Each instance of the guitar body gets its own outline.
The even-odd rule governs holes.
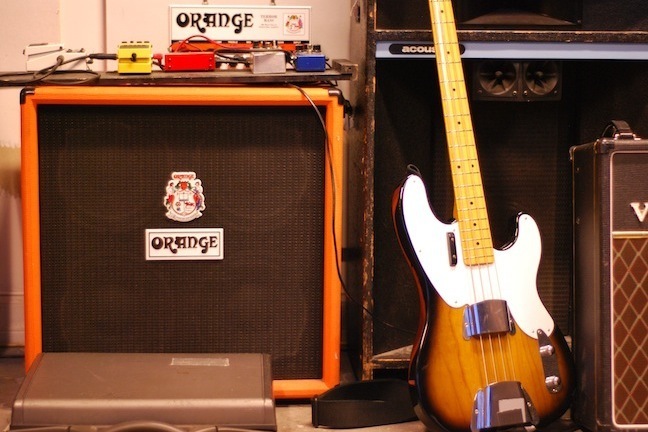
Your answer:
[[[465,265],[460,232],[457,222],[446,224],[439,221],[431,210],[422,178],[412,173],[394,194],[393,211],[398,238],[420,289],[422,319],[410,366],[410,378],[414,381],[418,398],[417,415],[431,430],[440,427],[450,431],[481,430],[475,418],[476,398],[490,385],[502,382],[518,382],[536,417],[525,422],[536,426],[545,424],[559,417],[568,407],[573,386],[573,369],[570,352],[563,337],[539,298],[536,286],[536,278],[540,257],[541,242],[537,225],[529,215],[519,214],[515,240],[504,249],[493,251],[493,262],[474,266]],[[510,315],[511,330],[466,336],[466,311],[473,305],[487,303],[492,300],[502,301]],[[550,363],[543,362],[539,348],[548,342],[539,343],[538,332],[545,335],[553,348]],[[559,376],[560,385],[550,390],[544,381],[550,376]],[[493,400],[494,406],[502,400]]]

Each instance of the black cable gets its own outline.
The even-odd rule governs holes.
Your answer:
[[[55,73],[56,71],[63,63],[64,58],[62,56],[58,56],[55,64],[46,68],[34,72],[16,73],[12,73],[0,74],[0,83],[7,85],[27,85],[36,83],[42,80]],[[2,78],[11,77],[29,77],[29,79],[23,80],[18,79],[12,80],[6,80]]]
[[[105,60],[117,60],[117,54],[94,53],[72,58],[65,60],[63,56],[58,56],[55,64],[34,72],[20,72],[0,74],[0,86],[30,85],[42,83],[51,84],[78,85],[92,83],[100,78],[100,73],[89,70],[70,70],[60,71],[57,69],[66,64],[73,63],[90,59]],[[59,77],[86,74],[91,77],[79,80],[61,79],[54,79],[54,77]]]
[[[344,280],[340,266],[340,261],[337,242],[337,237],[335,229],[336,223],[335,217],[336,211],[335,207],[337,200],[337,194],[334,168],[332,160],[332,151],[330,139],[327,132],[326,123],[320,111],[315,103],[305,91],[303,88],[291,83],[287,83],[287,85],[298,90],[308,101],[315,111],[317,115],[323,130],[326,147],[325,147],[328,154],[328,167],[332,185],[331,192],[333,205],[332,216],[332,233],[337,275],[345,295],[349,300],[366,313],[375,321],[389,328],[411,335],[415,335],[416,333],[383,320],[378,317],[363,304],[353,297],[349,291]]]
[[[108,60],[117,60],[118,58],[117,54],[97,53],[92,53],[94,54],[89,54],[88,57],[89,59]]]
[[[120,423],[109,427],[103,432],[184,432],[184,430],[171,424],[154,421],[133,421],[131,422]],[[214,426],[209,430],[214,431],[218,430]]]

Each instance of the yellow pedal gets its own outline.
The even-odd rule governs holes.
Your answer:
[[[150,74],[152,70],[152,44],[145,41],[139,42],[123,42],[119,45],[117,53],[118,65],[118,73],[123,74]]]

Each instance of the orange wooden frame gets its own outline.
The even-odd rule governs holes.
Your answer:
[[[25,366],[27,370],[42,349],[42,333],[39,186],[37,112],[38,106],[42,104],[103,105],[221,105],[244,106],[281,106],[310,105],[309,101],[298,89],[289,87],[106,87],[42,87],[25,91],[21,108],[22,120],[22,158],[21,185],[22,189],[25,304]],[[342,234],[343,154],[343,107],[340,103],[337,95],[326,88],[304,88],[303,90],[316,105],[326,107],[325,123],[329,141],[326,153],[324,218],[323,309],[323,367],[321,379],[275,380],[273,384],[274,394],[276,398],[308,398],[321,393],[338,384],[340,379],[341,285],[338,275],[336,260],[341,256]],[[331,178],[329,162],[333,168],[335,178]]]

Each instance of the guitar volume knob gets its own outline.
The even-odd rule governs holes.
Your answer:
[[[540,352],[541,357],[550,357],[555,354],[555,349],[553,345],[544,345],[539,348]]]
[[[545,377],[545,384],[548,390],[553,393],[557,393],[561,388],[561,381],[560,377],[556,376],[547,376],[549,377]]]

